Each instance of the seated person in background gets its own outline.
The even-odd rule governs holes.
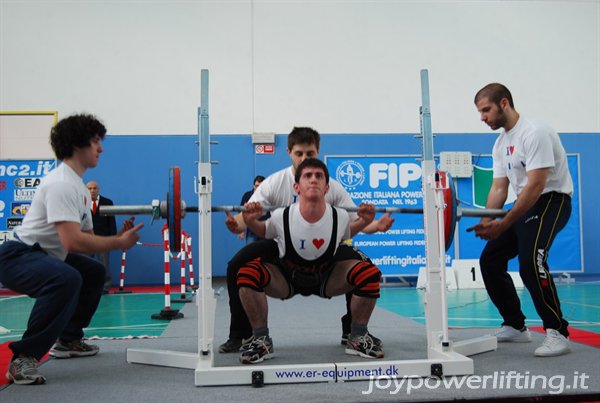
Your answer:
[[[350,219],[346,210],[333,207],[325,201],[325,195],[329,189],[329,175],[326,165],[318,159],[306,159],[296,169],[294,189],[300,197],[298,202],[287,208],[274,211],[271,218],[265,221],[257,220],[263,215],[263,207],[258,203],[247,203],[243,218],[249,228],[261,238],[274,239],[279,247],[279,256],[275,258],[257,258],[242,266],[237,277],[239,295],[252,327],[253,336],[249,346],[241,350],[240,361],[244,364],[258,363],[273,356],[273,345],[267,325],[268,308],[266,295],[276,298],[288,299],[297,294],[318,296],[327,298],[352,292],[350,307],[352,315],[351,331],[344,351],[351,355],[358,355],[365,358],[382,358],[384,354],[380,344],[375,344],[368,332],[367,325],[379,294],[381,273],[365,255],[360,261],[355,254],[348,255],[340,241],[349,238],[373,221],[375,214],[373,205],[361,204],[358,210],[358,223],[350,229]]]
[[[250,199],[254,192],[258,187],[265,179],[265,177],[261,175],[257,175],[254,179],[253,184],[253,189],[248,191],[244,193],[241,200],[241,204],[242,206],[246,204]]]

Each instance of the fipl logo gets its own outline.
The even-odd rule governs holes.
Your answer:
[[[354,188],[363,184],[365,180],[365,170],[361,164],[353,160],[346,160],[340,164],[336,170],[336,180],[341,183],[344,187],[349,188]]]

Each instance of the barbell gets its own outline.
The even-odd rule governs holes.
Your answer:
[[[185,201],[181,199],[180,167],[171,167],[169,171],[169,190],[166,195],[166,201],[153,200],[151,205],[125,205],[99,206],[99,214],[104,215],[151,215],[155,218],[166,218],[168,227],[170,248],[172,252],[179,253],[181,246],[181,219],[188,213],[200,213],[199,208],[195,206],[187,206]],[[445,206],[444,211],[444,232],[446,249],[447,251],[452,243],[457,221],[464,217],[499,217],[506,214],[507,210],[497,209],[463,208],[459,207],[452,179],[449,174],[443,171],[438,171],[439,180],[448,184],[442,191]],[[389,207],[375,207],[376,213],[423,214],[423,208]],[[223,205],[221,206],[211,206],[211,212],[244,212],[246,207],[237,205]],[[353,206],[351,207],[342,207],[349,212],[356,212],[359,207]],[[264,206],[265,211],[271,211],[280,207],[274,206]]]

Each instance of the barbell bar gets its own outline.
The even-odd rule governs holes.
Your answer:
[[[115,205],[113,206],[99,206],[101,215],[152,215],[154,211],[154,207],[150,205]],[[461,217],[497,217],[505,215],[508,211],[500,209],[464,208],[459,208]],[[417,208],[379,207],[375,207],[375,213],[382,213],[413,214],[423,214],[423,208]],[[235,205],[217,205],[211,207],[211,212],[242,212],[246,211],[245,206]],[[187,206],[182,203],[182,211],[189,213],[195,213],[199,212],[198,206]],[[167,218],[166,207],[166,202],[162,200],[160,210],[160,218]],[[263,208],[266,212],[270,212],[281,207],[276,206],[264,206]],[[351,207],[343,207],[343,209],[349,212],[358,212],[358,206]]]
[[[465,217],[496,217],[505,215],[507,212],[506,210],[498,209],[464,208],[460,208],[460,216]],[[422,214],[423,214],[423,208],[410,208],[388,207],[375,207],[375,213]],[[243,212],[247,210],[244,206],[234,205],[223,205],[219,206],[211,206],[211,212]],[[348,212],[358,212],[358,206],[353,206],[351,207],[341,207]],[[185,208],[187,212],[199,212],[197,207],[190,206]],[[262,208],[268,212],[275,210],[280,207],[267,206]]]
[[[156,209],[151,205],[115,205],[111,206],[100,206],[100,215],[155,215]],[[423,213],[423,208],[406,208],[384,207],[375,207],[375,213],[382,213],[419,214]],[[480,209],[463,209],[463,215],[473,217],[494,216],[501,215],[504,210],[487,210],[482,214]],[[210,212],[245,212],[247,207],[238,205],[217,205],[211,207]],[[183,200],[182,200],[182,217],[186,216],[183,212],[188,213],[199,213],[200,209],[196,206],[187,206]],[[158,217],[163,218],[168,218],[167,205],[167,201],[160,201],[159,213]],[[264,212],[271,212],[279,208],[278,206],[263,206]],[[357,212],[359,208],[355,206],[341,207],[348,212]]]
[[[151,205],[127,205],[99,206],[99,214],[104,215],[151,215],[155,218],[166,218],[169,232],[170,251],[177,253],[181,250],[181,219],[188,213],[201,213],[199,207],[186,205],[185,201],[181,200],[181,190],[180,171],[179,167],[171,167],[169,171],[169,190],[165,201],[153,200]],[[445,205],[444,212],[444,229],[446,250],[448,250],[453,240],[456,224],[462,217],[499,217],[506,214],[507,210],[497,209],[462,208],[458,204],[452,178],[445,171],[438,171],[440,181],[445,182],[449,185],[442,190]],[[389,207],[375,207],[375,213],[419,214],[423,214],[423,208]],[[244,212],[246,207],[237,205],[223,205],[219,206],[211,206],[211,212]],[[351,207],[342,207],[349,212],[357,212],[359,207],[353,206]],[[278,206],[264,206],[264,211],[274,211]]]

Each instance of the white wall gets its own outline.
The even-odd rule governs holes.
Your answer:
[[[433,130],[439,132],[487,132],[472,104],[473,94],[486,83],[499,80],[512,90],[518,111],[547,121],[561,132],[600,132],[600,1],[480,1],[286,0],[91,1],[22,1],[0,0],[0,110],[58,110],[59,118],[78,111],[92,112],[103,119],[111,134],[187,134],[197,132],[196,108],[199,104],[200,69],[210,69],[210,124],[212,133],[288,132],[295,125],[311,125],[323,133],[397,133],[419,131],[420,69],[428,68],[430,76]]]
[[[45,112],[29,113],[25,112],[12,114],[0,112],[0,159],[20,159],[24,158],[43,159],[53,159],[55,156],[50,144],[49,138],[49,134],[52,128],[57,122],[57,112],[46,111]]]

